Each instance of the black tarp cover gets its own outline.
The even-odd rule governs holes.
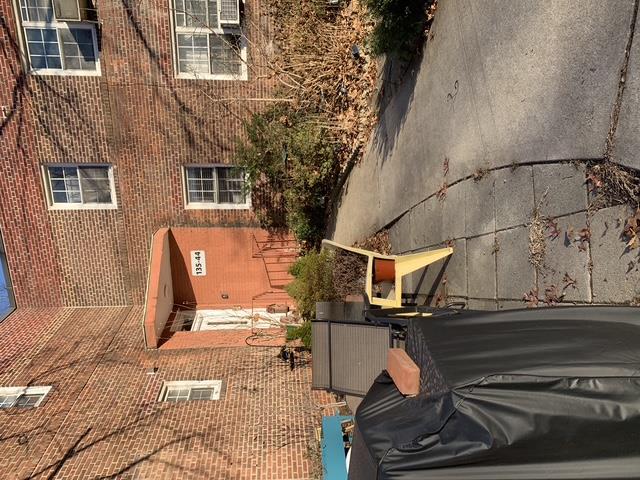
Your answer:
[[[640,478],[640,309],[621,307],[572,307],[492,312],[469,312],[449,317],[411,320],[408,325],[407,351],[421,368],[421,394],[412,398],[403,398],[385,371],[379,376],[358,408],[349,476],[350,480],[399,479],[551,479]]]

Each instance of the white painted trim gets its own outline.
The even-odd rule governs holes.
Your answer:
[[[207,202],[188,202],[188,189],[186,169],[191,167],[218,168],[216,167],[237,168],[243,168],[239,166],[227,164],[183,164],[181,170],[182,189],[184,210],[250,210],[252,206],[251,199],[251,192],[247,193],[246,202],[242,204],[219,203]],[[245,183],[249,178],[245,175]],[[217,182],[217,175],[214,180]]]
[[[46,163],[41,165],[42,178],[45,191],[45,197],[49,211],[64,210],[117,210],[118,207],[113,170],[113,165],[105,163]],[[48,167],[86,167],[108,167],[108,174],[111,193],[111,203],[54,203],[52,194]],[[81,197],[82,195],[82,188],[80,183]]]
[[[208,209],[213,210],[248,210],[252,208],[250,202],[243,204],[231,204],[207,203],[193,202],[191,203],[186,203],[184,208],[187,210],[204,210]]]
[[[101,77],[101,71],[97,60],[96,64],[97,68],[95,71],[68,70],[42,69],[30,69],[29,72],[30,74],[40,76],[76,76],[97,77]]]
[[[48,209],[52,211],[61,210],[61,211],[68,210],[116,210],[118,209],[117,205],[112,204],[88,203],[70,203],[68,204],[54,204],[50,205]]]

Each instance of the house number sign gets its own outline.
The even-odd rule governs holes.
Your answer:
[[[191,258],[192,276],[206,276],[206,263],[205,252],[201,250],[191,251]]]

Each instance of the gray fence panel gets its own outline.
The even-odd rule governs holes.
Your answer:
[[[329,343],[328,332],[329,334],[328,324],[324,322],[312,322],[312,350],[313,354],[312,381],[312,387],[326,389],[330,388],[330,378]]]
[[[363,325],[337,324],[331,323],[331,388],[337,391],[359,395],[364,395],[368,391],[374,380],[386,367],[387,353],[389,346],[389,331],[387,327],[379,327]],[[315,350],[314,352],[314,371],[316,367]]]

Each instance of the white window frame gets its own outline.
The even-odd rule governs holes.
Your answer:
[[[167,381],[163,382],[163,385],[158,396],[158,402],[175,403],[183,403],[181,402],[167,402],[166,397],[167,399],[168,394],[171,389],[188,389],[190,390],[200,388],[218,388],[218,393],[217,398],[210,399],[209,401],[217,401],[223,398],[223,380],[205,380],[203,381]],[[201,401],[199,400],[192,400],[188,399],[183,402]]]
[[[116,195],[115,184],[112,165],[103,163],[48,163],[42,165],[42,174],[47,204],[49,210],[113,210],[118,208]],[[111,193],[111,203],[55,203],[53,199],[53,193],[51,189],[51,182],[49,174],[49,167],[107,167],[109,182]],[[80,182],[80,193],[82,198],[82,188]],[[81,180],[79,174],[77,179]]]
[[[54,18],[51,22],[41,21],[25,21],[22,17],[22,9],[20,4],[20,0],[14,0],[14,10],[21,34],[21,39],[20,43],[22,47],[25,61],[31,74],[42,75],[75,76],[101,76],[100,53],[98,47],[96,27],[94,23],[86,21],[72,22],[59,21]],[[31,64],[30,55],[26,33],[26,28],[47,29],[55,29],[60,51],[60,61],[64,68],[64,56],[62,43],[60,37],[60,30],[79,29],[91,29],[96,62],[96,70],[72,70],[45,68],[47,69],[40,69],[32,68]],[[55,17],[55,10],[53,14]]]
[[[247,47],[247,41],[241,29],[235,26],[221,26],[219,17],[220,13],[219,2],[218,5],[218,27],[214,28],[203,25],[198,27],[183,27],[176,25],[175,16],[176,10],[174,0],[168,0],[169,5],[174,72],[175,78],[180,79],[224,80],[225,81],[247,81],[248,77],[247,58],[248,60]],[[177,34],[198,35],[206,34],[209,71],[211,70],[210,47],[210,34],[221,35],[238,35],[240,38],[240,48],[241,72],[239,75],[227,74],[219,74],[195,72],[191,73],[181,72],[179,66]]]
[[[15,407],[15,403],[19,398],[20,396],[27,395],[40,395],[41,397],[32,408],[39,407],[43,402],[52,388],[51,386],[35,386],[31,387],[23,386],[18,387],[0,387],[0,396],[16,396],[16,398],[11,406],[6,406],[0,407],[0,410],[7,408],[24,408],[22,407]]]
[[[189,202],[188,178],[187,173],[187,168],[214,168],[214,180],[216,187],[216,192],[219,193],[217,171],[218,168],[243,168],[234,165],[216,164],[187,164],[182,166],[182,179],[184,203],[184,208],[198,210],[206,209],[225,210],[246,210],[251,208],[251,191],[247,192],[245,203],[239,204],[226,203],[208,202]],[[245,173],[245,183],[248,183],[248,177]]]

